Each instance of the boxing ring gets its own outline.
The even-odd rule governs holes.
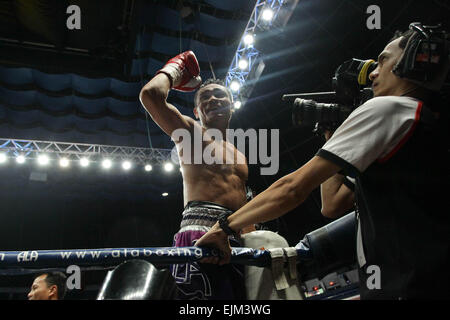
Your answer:
[[[156,265],[180,264],[198,261],[204,258],[211,257],[216,257],[220,255],[217,250],[192,246],[193,247],[163,247],[129,248],[87,249],[53,250],[0,251],[0,275],[7,275],[23,273],[32,273],[37,270],[48,269],[58,269],[67,267],[73,265],[88,269],[113,267],[132,259],[139,259],[144,260]],[[306,248],[297,249],[293,248],[281,248],[278,250],[262,250],[247,248],[242,248],[234,247],[232,251],[231,259],[230,263],[243,264],[251,266],[264,267],[270,267],[273,259],[280,258],[280,250],[284,252],[289,251],[289,258],[295,257],[301,261],[308,261],[312,259],[311,252]],[[273,256],[276,251],[276,257]]]
[[[139,282],[139,279],[129,276],[136,273],[153,274],[162,273],[163,281],[160,276],[151,276],[153,282],[160,282],[156,285],[152,283],[150,290],[154,291],[163,286],[174,287],[172,280],[168,281],[168,270],[159,271],[157,268],[175,264],[198,262],[203,258],[219,256],[218,250],[193,246],[191,247],[160,247],[128,248],[88,249],[8,251],[0,252],[0,276],[21,275],[54,271],[62,271],[71,266],[75,265],[84,271],[101,270],[108,270],[114,268],[114,272],[120,268],[127,268],[127,275],[121,279],[121,291],[132,282]],[[281,290],[290,287],[284,275],[285,264],[289,265],[290,278],[297,279],[296,265],[298,260],[311,260],[311,255],[308,249],[281,248],[262,250],[247,248],[232,248],[231,263],[259,267],[267,267],[271,269],[277,289]],[[111,279],[111,271],[109,271],[99,295],[103,297],[107,290],[112,291],[110,283],[117,286]],[[159,292],[155,293],[148,293],[149,299],[158,298],[168,294]],[[143,284],[134,283],[134,290]],[[124,296],[122,291],[120,296]]]
[[[352,213],[308,234],[294,247],[289,247],[265,249],[257,249],[241,247],[232,247],[230,263],[270,269],[277,291],[290,287],[289,278],[303,281],[313,277],[317,277],[354,260],[355,247],[348,244],[354,244],[354,233],[348,231],[354,230],[356,216]],[[129,262],[141,263],[137,270],[145,269],[150,273],[170,265],[199,262],[204,258],[219,256],[219,251],[211,248],[191,246],[189,247],[156,247],[76,249],[42,250],[10,251],[0,251],[0,276],[25,275],[39,272],[60,271],[74,265],[85,271],[115,269],[128,263],[128,268],[133,268]]]

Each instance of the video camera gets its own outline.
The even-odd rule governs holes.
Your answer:
[[[371,82],[368,75],[376,68],[377,63],[373,60],[362,60],[354,58],[345,62],[338,67],[332,80],[333,92],[327,92],[296,94],[289,94],[283,95],[283,101],[290,101],[294,100],[292,115],[292,119],[295,126],[306,125],[315,125],[314,133],[321,134],[326,130],[334,131],[350,114],[355,109],[373,96],[370,86]],[[332,103],[320,103],[315,100],[334,102]]]

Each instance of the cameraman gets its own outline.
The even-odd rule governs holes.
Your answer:
[[[450,298],[450,292],[447,287],[450,281],[450,214],[441,210],[440,202],[445,201],[449,187],[449,140],[447,110],[449,106],[436,101],[437,93],[397,75],[398,64],[407,50],[411,39],[418,39],[418,31],[409,31],[389,42],[378,58],[378,67],[370,74],[375,97],[357,108],[336,131],[330,139],[311,160],[294,172],[280,179],[228,218],[220,219],[209,232],[197,242],[197,246],[213,246],[222,251],[223,257],[204,258],[204,262],[224,264],[230,261],[231,250],[228,241],[228,234],[238,233],[244,227],[250,224],[272,220],[292,210],[304,201],[314,189],[336,174],[342,171],[356,179],[355,193],[360,227],[358,231],[358,255],[361,299],[387,299]],[[443,56],[444,65],[439,69],[443,75],[435,89],[440,90],[449,68],[448,56]],[[373,276],[380,281],[372,284]],[[371,274],[373,269],[378,270],[378,274]]]

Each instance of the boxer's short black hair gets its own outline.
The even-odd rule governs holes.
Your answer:
[[[202,88],[208,85],[213,84],[217,84],[223,86],[226,90],[226,91],[229,96],[231,101],[233,100],[233,96],[230,90],[226,85],[224,81],[220,79],[210,78],[203,82],[197,90],[194,96],[194,108],[198,107],[197,106],[196,103],[198,95],[198,93],[200,90]]]

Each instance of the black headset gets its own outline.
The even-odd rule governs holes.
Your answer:
[[[409,29],[416,31],[409,39],[402,55],[399,61],[393,69],[394,74],[402,78],[404,78],[434,91],[439,91],[445,83],[450,85],[450,75],[449,71],[450,63],[450,38],[448,33],[442,29],[440,24],[435,26],[425,26],[418,22],[414,22],[409,25]]]

